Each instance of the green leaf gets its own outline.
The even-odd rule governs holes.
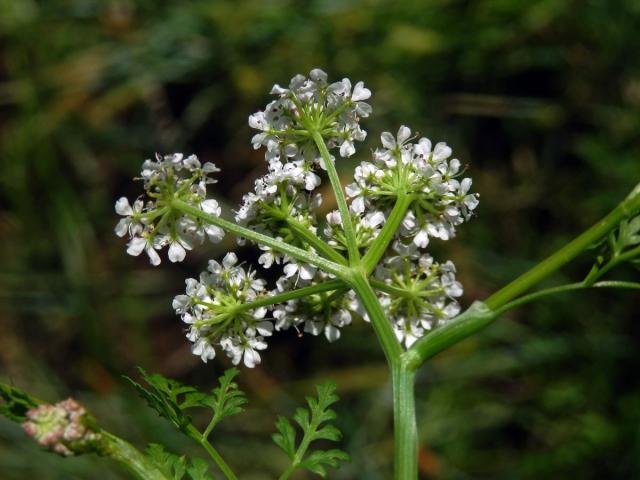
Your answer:
[[[312,441],[320,440],[337,441],[342,437],[340,431],[333,425],[328,423],[336,418],[335,412],[329,407],[339,399],[335,393],[336,385],[331,382],[327,382],[317,387],[318,398],[306,397],[308,409],[300,408],[295,411],[293,418],[302,430],[303,436],[296,449],[296,434],[291,422],[284,417],[279,416],[276,424],[278,432],[273,435],[273,440],[287,455],[291,459],[291,464],[282,477],[286,478],[297,469],[306,469],[322,477],[327,476],[326,467],[338,468],[341,461],[349,461],[349,456],[343,451],[336,449],[326,450],[317,450],[306,453]]]
[[[640,244],[640,215],[628,221],[626,219],[621,223],[619,231],[618,240],[618,244],[622,249],[634,246]]]
[[[334,468],[339,468],[340,461],[349,461],[350,459],[346,453],[337,449],[333,449],[325,451],[317,450],[309,454],[304,461],[300,462],[300,468],[304,468],[324,478],[326,475],[325,465]]]
[[[206,408],[212,411],[211,419],[204,433],[206,439],[211,431],[222,419],[241,412],[247,401],[245,394],[241,391],[233,380],[240,372],[234,368],[227,370],[219,379],[219,386],[213,389],[210,395],[191,386],[186,385],[158,374],[148,374],[143,368],[138,369],[147,386],[141,385],[130,378],[125,377],[154,410],[174,424],[179,429],[186,432],[187,428],[192,424],[191,416],[186,413],[187,410],[195,408]]]
[[[198,458],[193,458],[191,466],[187,467],[187,471],[190,476],[192,480],[214,480],[213,477],[208,474],[208,470],[209,468],[208,464],[205,460]]]
[[[286,417],[278,416],[276,424],[279,433],[274,433],[272,436],[273,441],[287,454],[290,459],[293,459],[295,452],[296,433],[294,428]]]
[[[182,480],[187,473],[192,480],[215,480],[208,473],[209,466],[207,462],[200,458],[194,458],[189,466],[186,456],[178,456],[165,450],[164,446],[157,444],[150,444],[146,451],[147,455],[160,471],[173,480]]]
[[[38,406],[41,402],[41,401],[18,388],[4,383],[0,383],[0,398],[3,400],[0,404],[0,415],[2,415],[13,421],[21,423],[25,421],[27,411]]]
[[[222,419],[239,413],[243,411],[243,407],[247,402],[245,394],[239,389],[237,384],[233,380],[239,373],[239,369],[232,368],[225,371],[225,373],[218,379],[219,383],[219,387],[213,389],[211,396],[205,396],[202,400],[202,405],[206,405],[213,410],[214,415],[207,428],[207,435]]]
[[[178,456],[165,450],[163,446],[158,444],[150,444],[146,450],[146,454],[155,465],[166,475],[174,480],[181,480],[184,476],[186,472],[186,458],[183,456]]]
[[[184,431],[187,426],[191,424],[191,417],[183,413],[182,403],[186,401],[192,402],[192,397],[199,392],[195,388],[184,385],[176,381],[164,377],[158,374],[150,375],[143,369],[139,367],[139,371],[150,388],[146,388],[128,377],[125,377],[134,387],[138,392],[157,413],[171,422],[179,429]]]

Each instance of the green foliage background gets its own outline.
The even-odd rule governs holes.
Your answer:
[[[251,150],[246,116],[264,106],[271,85],[320,65],[334,78],[362,79],[373,91],[374,118],[364,124],[370,136],[358,159],[365,158],[383,130],[395,131],[402,122],[435,140],[446,140],[469,169],[482,200],[476,217],[452,243],[433,245],[435,255],[456,260],[467,304],[490,293],[608,212],[640,178],[640,4],[635,0],[438,0],[424,1],[164,0],[0,0],[0,376],[49,400],[73,394],[83,400],[107,427],[139,444],[163,442],[172,450],[190,449],[128,389],[119,375],[134,375],[134,364],[209,388],[227,364],[218,360],[205,366],[192,356],[169,304],[187,276],[195,275],[211,257],[235,247],[231,237],[221,246],[198,250],[183,264],[152,269],[144,259],[125,256],[123,243],[113,235],[115,198],[138,195],[140,186],[131,182],[142,160],[156,152],[191,151],[224,169],[215,194],[233,209],[264,168],[261,152]],[[609,292],[572,294],[515,312],[480,335],[431,361],[417,387],[421,436],[420,467],[424,478],[444,479],[635,478],[640,476],[640,319],[638,294]],[[272,343],[260,368],[242,372],[239,381],[252,400],[250,412],[231,424],[215,442],[244,479],[270,479],[286,463],[269,440],[277,414],[289,414],[316,380],[331,378],[339,385],[338,421],[353,461],[331,478],[376,480],[391,478],[390,398],[385,367],[371,330],[365,325],[353,325],[336,345],[308,336],[282,335]],[[100,458],[65,460],[39,453],[15,425],[0,421],[0,478],[8,480],[31,479],[124,479],[125,474]],[[584,257],[551,282],[581,278],[588,270],[590,258]],[[346,182],[355,162],[340,162]],[[620,279],[639,275],[631,270],[616,273]],[[255,259],[255,252],[243,250],[244,259]]]

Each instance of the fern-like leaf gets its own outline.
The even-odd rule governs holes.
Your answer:
[[[303,434],[300,442],[296,448],[296,430],[289,420],[284,417],[278,417],[276,425],[278,432],[272,436],[274,443],[284,451],[292,462],[280,478],[287,479],[296,469],[305,469],[322,477],[327,475],[326,467],[338,468],[341,461],[349,461],[349,456],[344,452],[337,449],[308,451],[311,443],[317,440],[339,441],[341,437],[340,431],[333,425],[328,423],[336,418],[335,412],[329,407],[339,399],[335,393],[336,385],[330,381],[317,386],[318,398],[306,397],[308,409],[298,408],[294,414],[293,419],[299,426]]]
[[[244,394],[233,380],[240,372],[234,368],[227,370],[219,379],[219,386],[213,389],[210,394],[203,392],[192,386],[186,385],[158,374],[148,374],[143,368],[138,369],[146,385],[146,387],[128,377],[125,377],[154,410],[161,416],[167,419],[183,432],[187,431],[192,424],[191,416],[186,412],[191,409],[198,408],[206,408],[212,410],[211,419],[203,435],[205,439],[211,431],[222,419],[241,412],[247,400]]]

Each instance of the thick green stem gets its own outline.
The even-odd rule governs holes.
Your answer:
[[[390,368],[394,367],[403,351],[394,333],[390,322],[387,318],[381,305],[375,293],[366,277],[362,275],[355,274],[348,283],[350,284],[357,294],[364,308],[368,315],[372,325],[386,358]]]
[[[383,310],[367,278],[363,275],[354,275],[350,283],[352,287],[356,292],[370,318],[373,328],[385,354],[392,374],[394,429],[394,480],[417,480],[417,434],[414,391],[414,371],[410,369],[408,364],[402,361],[403,351]]]
[[[203,447],[216,464],[220,470],[228,480],[238,480],[236,476],[228,465],[217,451],[211,444],[206,437],[205,437],[192,425],[187,426],[187,435]]]
[[[409,369],[414,371],[418,368],[429,358],[468,337],[490,324],[497,316],[495,312],[488,308],[486,304],[476,301],[467,310],[445,325],[434,330],[429,333],[416,342],[412,347],[403,354],[403,359]]]
[[[552,273],[559,269],[606,235],[624,219],[640,209],[640,184],[638,184],[628,197],[622,202],[604,218],[565,246],[546,259],[488,298],[485,302],[490,309],[496,309],[509,302]]]
[[[229,232],[267,246],[278,252],[282,253],[302,262],[316,266],[327,272],[342,278],[346,275],[346,268],[342,265],[337,264],[324,258],[263,234],[254,231],[218,217],[207,213],[180,200],[173,200],[170,207],[196,218],[202,219],[212,225],[215,225]]]
[[[150,461],[148,457],[124,440],[103,430],[100,432],[102,440],[101,454],[109,457],[122,464],[133,474],[140,480],[172,480],[166,476]]]
[[[392,369],[394,427],[394,480],[416,480],[418,473],[417,461],[418,457],[418,443],[415,408],[414,381],[415,374],[403,362],[397,362]]]
[[[359,261],[360,257],[357,245],[354,227],[341,183],[334,164],[332,160],[321,133],[317,131],[312,131],[312,136],[316,144],[323,159],[336,200],[340,214],[345,235],[350,263],[351,265],[355,265]]]
[[[383,228],[378,236],[371,245],[369,249],[364,256],[362,261],[365,271],[369,272],[373,271],[384,254],[404,218],[409,207],[414,199],[413,195],[403,194],[399,194],[393,209],[387,219]]]

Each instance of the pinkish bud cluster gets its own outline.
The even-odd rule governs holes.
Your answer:
[[[88,415],[86,409],[72,398],[53,404],[44,404],[28,411],[27,416],[28,420],[21,425],[27,434],[32,437],[42,446],[62,456],[70,456],[96,450],[97,443],[102,436],[89,426]]]

